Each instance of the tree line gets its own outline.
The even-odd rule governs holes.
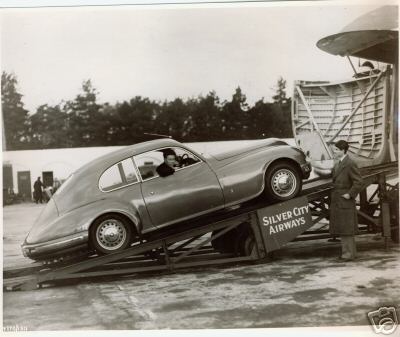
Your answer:
[[[285,92],[286,81],[281,78],[278,79],[272,103],[261,99],[251,106],[246,102],[246,96],[238,86],[230,99],[221,101],[215,92],[211,91],[207,95],[186,99],[177,98],[171,101],[155,101],[145,97],[137,96],[125,101],[112,104],[106,103],[100,104],[97,99],[98,93],[90,80],[83,81],[81,92],[72,100],[53,105],[46,104],[39,106],[33,114],[24,108],[23,95],[18,92],[18,82],[15,75],[3,72],[1,79],[3,122],[3,150],[17,150],[123,145],[133,144],[155,138],[155,135],[166,135],[182,142],[190,142],[256,139],[274,137],[285,138],[292,137],[290,109],[291,103]]]

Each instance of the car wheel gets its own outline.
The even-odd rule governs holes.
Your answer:
[[[273,200],[279,201],[283,201],[288,200],[294,197],[299,193],[301,189],[302,181],[299,173],[297,169],[294,165],[289,163],[282,162],[280,163],[272,164],[272,166],[268,169],[266,174],[265,181],[266,186],[265,191],[267,197]]]
[[[123,217],[116,214],[109,214],[101,217],[96,220],[91,227],[90,234],[90,242],[95,251],[100,254],[108,254],[121,251],[128,247],[130,243],[132,234],[132,230],[130,225]]]

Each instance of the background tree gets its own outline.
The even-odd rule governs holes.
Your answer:
[[[281,77],[278,78],[277,84],[275,88],[276,92],[273,96],[272,98],[274,103],[276,103],[280,105],[282,105],[287,103],[286,90],[286,80],[285,80]]]
[[[100,106],[96,101],[98,92],[92,85],[91,80],[87,80],[82,83],[82,93],[77,95],[75,100],[67,102],[66,106],[68,117],[68,144],[70,147],[91,146],[97,146],[97,145],[105,142],[106,135],[101,131],[103,130],[102,125],[104,122],[99,112]]]
[[[186,102],[187,114],[187,118],[185,121],[185,129],[188,134],[188,138],[195,142],[205,139],[211,140],[218,140],[221,136],[221,109],[219,99],[215,92],[211,90],[205,97],[201,96],[191,99]]]
[[[108,108],[109,112],[104,108],[104,119],[108,124],[106,133],[108,134],[107,144],[122,145],[126,145],[144,141],[149,139],[149,136],[145,134],[154,132],[154,123],[158,109],[158,104],[140,96],[137,96],[128,102],[126,101],[117,104],[114,109],[109,106]]]
[[[31,144],[33,148],[59,148],[68,147],[67,137],[68,139],[68,117],[65,111],[63,111],[60,105],[52,106],[46,104],[40,106],[37,110],[35,114],[30,117],[30,124]]]
[[[187,118],[188,120],[186,105],[184,101],[180,98],[177,98],[170,102],[164,101],[160,107],[160,110],[157,115],[154,122],[154,127],[155,133],[170,136],[175,139],[181,141],[188,141],[187,132]]]
[[[98,93],[89,79],[82,83],[82,91],[72,100],[53,106],[47,104],[41,105],[33,115],[29,116],[27,111],[23,108],[22,95],[18,93],[16,76],[3,73],[2,78],[4,126],[8,150],[35,148],[52,148],[94,146],[129,145],[154,138],[146,133],[167,135],[184,142],[253,139],[273,137],[292,138],[291,121],[291,101],[285,96],[286,81],[279,77],[273,102],[266,102],[262,99],[251,106],[247,103],[246,96],[238,86],[235,90],[231,99],[222,103],[214,91],[209,92],[206,96],[199,96],[185,100],[178,98],[171,101],[157,102],[145,97],[137,96],[125,101],[112,104],[106,103],[100,104],[96,101]]]
[[[250,119],[249,128],[251,131],[251,135],[250,139],[256,139],[272,137],[276,136],[276,127],[274,118],[276,118],[273,113],[273,104],[259,100],[255,104],[249,111]]]
[[[273,105],[272,119],[274,122],[274,128],[276,131],[274,137],[287,138],[293,137],[292,129],[291,124],[291,99],[286,97],[286,81],[281,77],[277,80],[276,93],[273,97],[274,104]]]
[[[231,101],[223,104],[221,115],[221,130],[223,139],[227,140],[240,139],[245,139],[248,133],[248,121],[249,123],[248,105],[246,102],[246,96],[242,92],[241,88],[237,87]]]
[[[17,89],[18,84],[17,77],[13,74],[9,74],[3,71],[1,78],[1,88],[2,96],[1,94],[3,118],[3,150],[16,150],[29,148],[30,139],[29,136],[29,126],[28,111],[24,107],[22,100],[23,95],[19,93]]]

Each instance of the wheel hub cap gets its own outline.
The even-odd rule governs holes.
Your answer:
[[[113,242],[117,240],[118,238],[118,232],[117,228],[113,227],[109,228],[106,228],[104,232],[104,236],[105,240],[109,242]]]
[[[290,182],[288,177],[286,176],[281,176],[280,178],[279,176],[277,183],[279,187],[279,188],[283,189],[287,189],[290,185]]]
[[[296,179],[295,175],[290,170],[286,169],[283,169],[279,170],[273,175],[272,180],[272,187],[275,193],[280,196],[282,197],[286,197],[291,195],[295,191],[297,186]]]
[[[97,229],[96,234],[99,245],[103,248],[109,250],[115,250],[121,247],[124,243],[126,239],[127,235],[126,230],[124,226],[120,221],[113,219],[107,220],[101,223]]]

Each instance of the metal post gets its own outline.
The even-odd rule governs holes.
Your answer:
[[[257,256],[258,260],[266,257],[266,248],[264,247],[264,243],[262,239],[262,236],[260,228],[260,222],[256,213],[252,213],[250,219],[251,223],[251,227],[253,231],[255,240]]]
[[[167,245],[165,240],[162,240],[162,245],[165,256],[165,261],[167,266],[170,271],[172,271],[174,266],[173,265],[171,262],[169,254]]]
[[[380,205],[381,211],[380,217],[381,217],[382,230],[382,234],[384,238],[385,244],[385,249],[388,250],[389,246],[389,240],[391,236],[390,219],[390,209],[389,204],[387,199],[386,188],[386,178],[384,174],[380,174],[378,177]]]
[[[360,195],[360,210],[365,211],[368,207],[367,189],[365,189],[361,191],[359,195]]]
[[[311,121],[311,123],[314,127],[323,144],[325,149],[332,159],[332,156],[333,158],[332,152],[327,144],[327,142],[325,142],[320,129],[316,121],[308,104],[306,99],[305,99],[304,95],[299,86],[296,86],[296,89],[303,103],[304,107],[305,107]]]

